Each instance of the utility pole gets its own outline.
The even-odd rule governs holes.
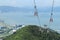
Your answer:
[[[40,19],[38,13],[36,4],[35,0],[34,1],[34,16],[36,16],[38,20],[38,22],[41,28]]]

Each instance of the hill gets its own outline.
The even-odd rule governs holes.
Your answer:
[[[19,7],[7,6],[0,6],[0,11],[1,13],[12,12],[30,12],[32,9],[27,8]]]
[[[7,6],[0,6],[0,11],[1,13],[12,12],[33,12],[34,10],[34,8],[32,7],[19,7]],[[51,12],[51,7],[47,7],[43,8],[38,8],[38,11],[41,12]],[[54,7],[54,12],[60,12],[60,7]]]
[[[35,25],[28,25],[30,26],[26,26],[18,30],[17,31],[17,32],[3,39],[6,40],[60,40],[60,34],[50,29],[45,29]],[[48,31],[47,32],[47,30],[48,30]]]

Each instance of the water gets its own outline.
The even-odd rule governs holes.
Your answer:
[[[37,16],[36,18],[33,14],[33,12],[27,12],[29,13],[20,12],[16,13],[12,12],[14,13],[0,13],[0,19],[6,21],[4,22],[10,25],[17,24],[24,24],[28,25],[29,24],[34,25],[32,24],[39,25],[37,18]],[[53,15],[53,20],[54,18],[53,24],[52,22],[51,26],[48,27],[55,30],[60,30],[60,17],[59,19],[60,15],[60,12],[55,12]],[[39,16],[41,25],[47,24],[48,26],[49,24],[50,13],[46,12],[42,12],[38,14],[40,15]]]

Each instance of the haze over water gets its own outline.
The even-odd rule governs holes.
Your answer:
[[[20,24],[31,25],[39,25],[37,18],[38,17],[35,17],[33,12],[29,12],[23,13],[25,12],[13,13],[15,12],[9,13],[10,12],[6,13],[0,13],[0,19],[6,21],[4,22],[10,25],[16,24]],[[39,15],[38,13],[40,20],[40,22],[43,27],[44,24],[48,25],[49,27],[49,28],[56,30],[60,30],[60,17],[59,19],[60,15],[60,12],[57,12],[53,13],[53,20],[52,24],[50,24],[52,26],[49,26],[49,21],[50,15],[50,13],[48,12],[39,12]]]

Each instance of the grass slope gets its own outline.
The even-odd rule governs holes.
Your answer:
[[[38,27],[40,26],[32,25],[28,25],[30,26],[25,26],[24,28],[20,29],[15,33],[14,34],[9,36],[3,39],[6,40],[59,40],[60,38],[60,34],[59,34],[56,32],[52,30],[48,30],[47,28],[48,32],[47,34],[46,29],[42,28]]]

